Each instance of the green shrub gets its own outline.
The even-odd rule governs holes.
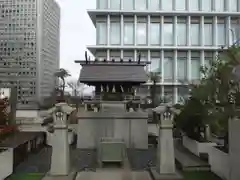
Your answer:
[[[181,113],[174,118],[175,123],[177,128],[182,130],[182,131],[186,133],[187,136],[198,141],[204,141],[203,137],[201,136],[201,132],[203,132],[204,127],[204,123],[203,121],[206,116],[206,110],[205,108],[199,100],[193,98],[189,100],[188,100],[185,105],[180,109],[182,109]]]

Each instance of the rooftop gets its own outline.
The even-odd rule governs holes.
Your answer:
[[[129,59],[128,61],[124,61],[122,58],[120,61],[115,61],[114,59],[110,61],[105,59],[104,61],[100,61],[96,59],[95,61],[91,61],[86,59],[85,61],[80,61],[76,60],[75,63],[80,63],[81,66],[82,64],[82,69],[80,73],[79,81],[82,83],[87,83],[85,84],[94,83],[100,83],[104,82],[121,83],[125,82],[128,83],[144,83],[148,80],[147,75],[144,68],[147,64],[150,64],[150,62],[144,61],[140,61],[140,57],[138,61],[133,61]]]

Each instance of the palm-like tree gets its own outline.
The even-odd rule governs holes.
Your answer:
[[[56,76],[56,77],[61,79],[62,81],[62,96],[64,96],[65,87],[66,85],[65,78],[69,76],[71,76],[71,75],[66,69],[62,68],[60,68],[57,72],[56,71],[54,75]]]
[[[156,92],[157,88],[157,84],[160,80],[161,79],[160,74],[159,72],[149,72],[148,76],[150,81],[153,83],[150,87],[151,87],[150,91],[152,103],[153,108],[154,108],[158,105],[157,103]]]

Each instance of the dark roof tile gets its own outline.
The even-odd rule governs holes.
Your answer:
[[[121,65],[116,66],[104,65],[83,65],[80,75],[79,81],[83,83],[90,82],[132,82],[143,83],[147,81],[147,75],[144,69],[144,66],[138,65],[133,66]]]

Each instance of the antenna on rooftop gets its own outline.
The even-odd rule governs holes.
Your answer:
[[[86,65],[88,62],[88,58],[87,51],[85,51],[85,57]]]
[[[139,53],[138,56],[138,64],[140,64],[141,60],[141,53]]]

